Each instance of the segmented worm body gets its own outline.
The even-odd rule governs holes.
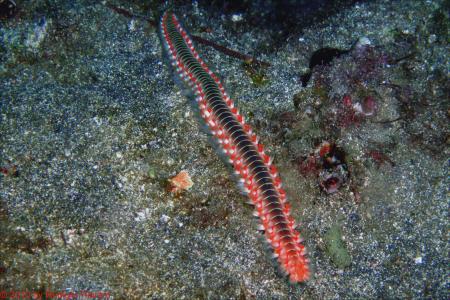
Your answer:
[[[261,222],[260,229],[264,231],[266,237],[273,249],[274,255],[278,260],[283,270],[288,274],[291,282],[299,282],[307,280],[309,276],[308,260],[305,249],[301,242],[300,234],[295,230],[295,222],[290,213],[290,206],[286,199],[286,193],[281,187],[281,182],[276,168],[253,132],[250,126],[244,122],[244,118],[239,113],[233,102],[227,94],[218,77],[213,73],[199,56],[194,47],[191,39],[183,28],[175,15],[170,11],[166,11],[161,19],[161,33],[163,42],[173,65],[179,76],[191,87],[199,106],[201,115],[226,154],[236,173],[239,174],[245,190],[255,207],[255,215],[259,216]]]

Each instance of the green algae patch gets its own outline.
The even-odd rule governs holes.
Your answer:
[[[324,238],[326,245],[326,253],[331,259],[335,265],[339,268],[343,268],[348,267],[351,263],[351,257],[347,250],[346,246],[342,238],[342,229],[337,225],[335,225],[329,229],[325,235]]]
[[[242,65],[245,72],[250,78],[253,84],[258,87],[261,87],[269,83],[269,80],[266,74],[266,71],[264,67],[259,64],[257,64],[249,62],[244,62]]]

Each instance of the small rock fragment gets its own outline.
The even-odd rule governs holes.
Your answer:
[[[193,186],[193,183],[188,173],[188,172],[183,170],[173,177],[168,180],[170,184],[170,192],[174,193],[178,193],[184,190],[188,190],[189,189]]]

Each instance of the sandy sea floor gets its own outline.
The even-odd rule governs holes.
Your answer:
[[[9,17],[2,6],[0,32],[0,297],[15,292],[65,292],[82,297],[82,292],[105,293],[116,299],[449,299],[448,219],[449,153],[449,1],[370,1],[344,5],[329,13],[288,1],[282,11],[275,1],[257,1],[239,6],[177,1],[174,10],[190,33],[267,62],[270,66],[251,64],[200,43],[196,49],[224,83],[227,90],[260,137],[278,168],[311,260],[312,278],[304,284],[291,284],[277,266],[252,214],[253,210],[199,118],[187,88],[180,85],[168,65],[155,25],[141,17],[153,20],[165,9],[158,1],[51,1],[18,1],[14,15]],[[168,181],[185,169],[193,182],[192,188],[174,194]],[[318,153],[324,141],[334,145],[327,155],[341,160],[330,167]]]

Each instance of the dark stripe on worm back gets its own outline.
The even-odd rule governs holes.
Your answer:
[[[264,153],[264,148],[258,141],[250,126],[244,122],[243,117],[239,114],[232,101],[225,91],[222,84],[216,75],[210,71],[193,46],[192,41],[174,14],[170,11],[166,11],[161,18],[161,30],[162,40],[174,67],[181,78],[187,82],[195,95],[203,118],[227,155],[237,174],[239,174],[250,199],[255,206],[255,214],[259,216],[266,236],[282,268],[289,276],[291,281],[298,282],[308,280],[310,273],[305,248],[301,243],[300,235],[295,228],[295,223],[290,214],[290,206],[286,199],[285,193],[281,186],[281,182],[276,169],[271,163],[270,157]]]

